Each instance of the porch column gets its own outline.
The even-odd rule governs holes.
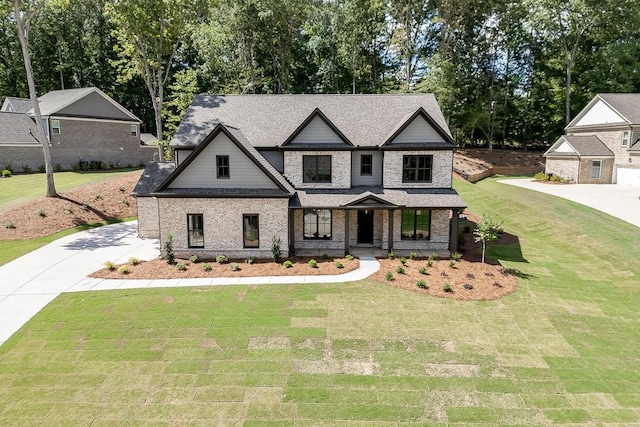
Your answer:
[[[394,222],[394,212],[396,212],[392,209],[388,209],[388,250],[389,252],[393,250],[393,240],[394,234],[393,236]]]
[[[345,256],[350,253],[350,236],[349,232],[350,218],[350,210],[346,209],[344,210],[345,232],[345,244],[344,242],[345,248]]]
[[[450,223],[450,235],[449,250],[451,253],[458,252],[458,225],[459,219],[460,209],[452,209],[452,217]]]
[[[289,254],[290,256],[295,254],[295,234],[294,215],[294,211],[293,209],[289,209],[288,214],[288,223],[289,245]]]

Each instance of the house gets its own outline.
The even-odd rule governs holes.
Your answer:
[[[51,149],[52,163],[57,170],[67,170],[81,168],[108,168],[144,165],[158,156],[159,151],[156,146],[142,144],[140,130],[141,121],[134,115],[97,88],[76,89],[53,91],[38,98],[45,129],[45,134]],[[31,101],[27,99],[6,97],[0,110],[0,167],[12,166],[16,172],[42,169],[44,163],[42,147],[36,136],[34,118]]]
[[[192,101],[170,144],[175,154],[175,162],[149,164],[133,192],[137,199],[139,236],[160,237],[162,246],[170,234],[176,256],[198,255],[207,259],[222,254],[232,257],[270,257],[273,239],[280,239],[283,254],[343,254],[362,246],[390,251],[445,252],[457,250],[457,217],[466,205],[452,187],[453,139],[434,96],[428,95],[199,95]]]
[[[554,174],[577,183],[619,184],[626,185],[640,185],[640,94],[635,93],[627,94],[597,94],[587,105],[569,124],[565,129],[566,135],[562,136],[545,152],[547,174]]]

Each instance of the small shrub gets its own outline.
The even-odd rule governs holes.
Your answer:
[[[493,284],[494,287],[502,288],[502,286],[498,281],[494,281]]]
[[[428,259],[432,261],[436,261],[439,260],[439,255],[436,253],[431,253]]]
[[[454,252],[452,253],[451,254],[450,259],[453,260],[457,261],[461,259],[462,258],[462,254],[458,252]]]
[[[254,264],[255,260],[255,257],[253,256],[248,256],[244,261],[245,263],[250,265]]]
[[[204,263],[202,266],[203,271],[208,272],[212,270],[212,267],[210,263]]]
[[[38,215],[42,218],[46,217],[47,215],[45,211],[41,209],[42,210],[38,210]]]
[[[38,166],[38,169],[40,173],[45,173],[46,171],[46,166],[43,164],[42,164]]]
[[[554,182],[565,182],[565,179],[555,174],[552,174],[550,178],[549,177],[549,181]]]
[[[29,165],[25,164],[21,165],[21,166],[24,173],[29,173],[33,170],[32,169]]]
[[[7,164],[4,169],[5,170],[9,171],[11,175],[12,173],[13,175],[14,170],[13,166],[11,164]]]
[[[345,257],[345,259],[350,261],[354,259],[354,256],[353,256],[349,254],[348,253]]]
[[[455,268],[457,263],[457,261],[453,259],[452,258],[449,262],[449,264],[451,268]]]
[[[65,212],[71,214],[75,213],[74,212],[73,208],[69,207],[67,208],[65,208]]]
[[[399,260],[402,265],[406,265],[407,259],[404,257],[400,257]]]
[[[272,245],[271,247],[272,257],[275,263],[279,263],[281,259],[282,255],[281,246],[282,241],[279,237],[273,236],[272,239]]]
[[[101,195],[97,195],[94,197],[94,201],[104,200],[103,199],[103,197]]]
[[[339,269],[345,268],[344,267],[343,263],[339,261],[335,261],[335,267]]]
[[[15,229],[16,227],[12,222],[9,222],[5,223],[5,229]]]
[[[393,260],[395,258],[395,254],[394,254],[393,250],[392,250],[387,253],[388,259]]]
[[[428,286],[427,286],[425,281],[423,280],[419,280],[418,282],[417,280],[416,286],[421,289],[428,289]]]
[[[123,204],[126,206],[130,206],[130,201],[126,198],[124,199],[123,200]]]
[[[466,276],[466,278],[470,279],[474,279],[475,277],[473,273],[467,273]]]
[[[534,180],[539,181],[547,181],[549,180],[549,176],[545,173],[543,172],[539,172],[534,175]]]
[[[128,264],[135,266],[139,264],[139,260],[138,259],[134,257],[130,257],[128,261]]]
[[[220,264],[222,264],[228,262],[228,258],[223,254],[216,256],[216,262]]]
[[[448,293],[452,292],[452,290],[450,285],[448,282],[443,284],[443,291]]]
[[[465,284],[464,283],[463,288],[467,290],[472,290],[474,288],[472,284]]]
[[[397,266],[396,268],[396,272],[399,274],[405,274],[405,270],[403,266]]]
[[[385,276],[385,277],[387,281],[391,281],[395,280],[392,272],[388,271]]]
[[[420,274],[426,275],[428,274],[427,267],[420,267],[418,271],[419,271]]]
[[[77,172],[80,168],[80,166],[79,165],[74,163],[74,164],[71,165],[71,170],[75,172]]]
[[[164,245],[163,258],[168,264],[173,264],[175,261],[175,255],[173,251],[173,238],[172,234],[168,234],[166,237]]]
[[[11,177],[12,173],[10,170],[6,169],[5,168],[2,172],[2,177],[6,178]]]
[[[322,254],[321,255],[321,259],[323,260],[327,260],[329,258],[328,254],[324,253]]]
[[[286,268],[290,268],[294,265],[293,264],[290,260],[287,260],[283,262],[283,266]]]
[[[118,268],[118,272],[123,275],[126,275],[130,273],[130,270],[128,266],[126,265],[122,265],[122,266]]]
[[[432,259],[428,259],[427,262],[427,267],[432,267],[434,262],[433,261]]]
[[[311,259],[310,261],[309,259],[308,266],[312,268],[317,268],[317,261],[315,259]]]
[[[58,164],[55,164],[54,169],[55,172],[61,172],[62,170],[62,165],[60,163],[56,163]]]
[[[189,261],[192,263],[198,263],[200,261],[200,257],[197,255],[193,255],[189,257]]]
[[[230,264],[230,267],[231,271],[239,271],[240,269],[239,264],[234,262]]]
[[[85,204],[84,203],[81,207],[82,210],[85,211],[89,211],[89,206]]]
[[[123,193],[125,192],[125,187],[121,187],[123,186],[119,187],[119,191]]]
[[[176,267],[178,271],[186,271],[187,269],[187,265],[181,262],[176,264]]]
[[[415,251],[411,251],[413,252],[410,252],[410,256],[409,256],[411,260],[413,260],[417,259],[417,253]]]
[[[108,261],[104,263],[107,270],[112,271],[116,269],[116,265],[112,261]]]

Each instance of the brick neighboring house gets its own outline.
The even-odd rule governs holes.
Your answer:
[[[545,173],[555,174],[577,183],[617,184],[626,185],[640,185],[640,94],[635,93],[621,94],[603,94],[596,95],[565,129],[566,135],[562,136],[545,152],[546,162]]]
[[[141,144],[140,120],[134,115],[97,88],[76,89],[53,91],[39,98],[40,107],[45,127],[45,134],[51,149],[52,164],[59,169],[68,170],[78,167],[87,162],[94,167],[102,163],[110,168],[115,167],[138,166],[158,158],[159,151],[156,146]],[[44,165],[42,146],[35,136],[35,124],[30,99],[6,97],[0,110],[0,167],[12,166],[16,172],[25,171],[24,166],[35,171]]]
[[[311,253],[345,254],[355,247],[367,247],[400,252],[445,253],[457,250],[457,218],[466,205],[452,187],[453,139],[434,95],[199,95],[193,100],[171,142],[176,161],[171,163],[151,163],[145,170],[133,193],[137,198],[139,236],[160,237],[162,246],[169,235],[173,235],[173,248],[177,256],[198,255],[209,259],[221,253],[233,257],[270,257],[273,238],[280,238],[283,255]]]

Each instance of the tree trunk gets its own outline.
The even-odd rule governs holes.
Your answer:
[[[572,66],[573,60],[567,61],[566,71],[566,76],[565,97],[566,95],[565,102],[565,125],[569,124],[571,120],[570,114],[571,96],[571,82]]]
[[[50,151],[49,142],[45,134],[37,96],[32,66],[28,49],[28,33],[29,21],[31,17],[28,12],[25,24],[27,28],[23,27],[21,8],[20,10],[20,0],[14,0],[14,10],[16,18],[17,29],[18,35],[22,50],[24,63],[28,84],[30,98],[33,108],[36,124],[36,135],[43,147],[47,186],[46,197],[57,197],[59,196],[55,188],[52,163]]]

